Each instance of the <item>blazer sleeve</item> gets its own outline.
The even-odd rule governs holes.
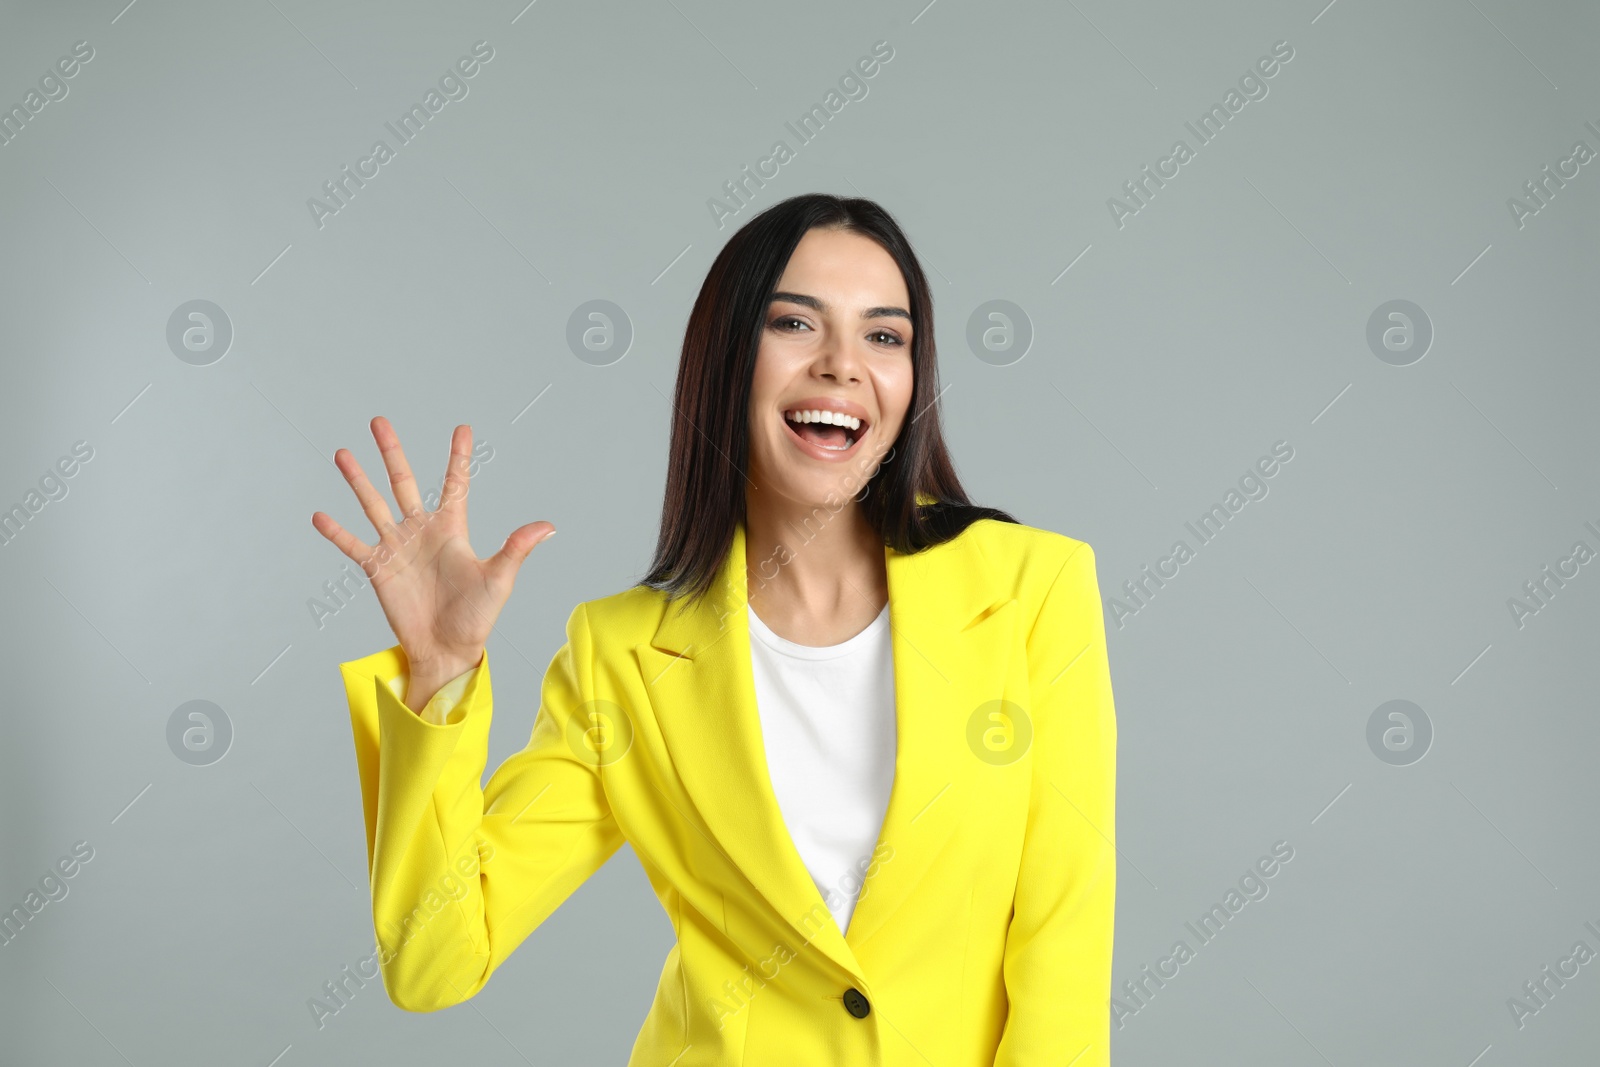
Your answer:
[[[1009,1002],[1008,1016],[994,1063],[997,1067],[1071,1064],[1075,1067],[1108,1067],[1110,1060],[1110,998],[1117,851],[1114,845],[1116,726],[1102,610],[1093,551],[1081,541],[1074,546],[1045,596],[1027,643],[1033,734],[1033,777],[1028,818],[1013,909],[1004,948],[1003,976]]]
[[[454,1005],[474,995],[515,948],[621,846],[623,838],[609,806],[600,776],[601,762],[586,743],[590,736],[593,647],[585,606],[579,604],[566,623],[566,640],[543,677],[540,702],[528,745],[499,766],[481,788],[493,708],[487,651],[459,699],[436,723],[408,709],[387,682],[408,670],[400,646],[340,665],[350,709],[365,820],[373,918],[383,983],[390,999],[404,1010],[426,1012]]]
[[[446,725],[450,713],[459,703],[477,670],[476,665],[447,682],[430,699],[423,708],[416,712],[423,720],[438,725]],[[403,704],[406,699],[410,682],[408,670],[403,670],[398,674],[392,676],[380,675],[381,679]]]

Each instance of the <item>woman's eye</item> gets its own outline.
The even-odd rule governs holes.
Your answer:
[[[812,329],[807,322],[791,315],[777,317],[771,321],[770,326],[782,332],[794,332],[799,328]],[[880,329],[872,332],[867,336],[872,340],[895,347],[903,346],[905,342],[895,334],[889,331]]]

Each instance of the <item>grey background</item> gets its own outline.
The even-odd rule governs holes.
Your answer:
[[[424,483],[440,484],[451,426],[467,421],[495,453],[475,477],[471,525],[481,555],[522,522],[549,518],[562,532],[527,564],[490,647],[499,696],[490,768],[526,742],[541,678],[573,604],[626,588],[645,572],[658,518],[671,394],[683,325],[705,270],[733,228],[779,198],[816,189],[879,199],[909,231],[936,286],[944,412],[961,473],[976,499],[1094,545],[1108,603],[1281,440],[1292,460],[1132,618],[1107,621],[1120,729],[1116,986],[1140,976],[1279,839],[1296,849],[1269,888],[1113,1034],[1115,1063],[1442,1064],[1593,1063],[1600,1034],[1600,963],[1590,963],[1520,1029],[1506,1001],[1600,926],[1595,642],[1600,620],[1600,563],[1590,562],[1520,628],[1506,602],[1600,526],[1594,436],[1597,161],[1519,228],[1506,202],[1579,140],[1600,151],[1594,6],[1485,0],[1180,3],[734,5],[712,3],[216,4],[118,1],[5,6],[0,39],[0,103],[9,108],[79,39],[96,55],[0,154],[0,504],[9,509],[80,439],[95,455],[0,553],[7,705],[0,761],[0,900],[8,910],[79,839],[96,855],[0,955],[0,1061],[9,1064],[423,1064],[467,1054],[496,1063],[622,1063],[645,1013],[672,931],[626,847],[535,933],[475,1000],[433,1016],[406,1015],[371,984],[319,1030],[306,1001],[373,948],[356,769],[337,665],[393,643],[370,589],[318,628],[307,605],[346,560],[309,525],[317,508],[371,533],[330,456],[344,445],[381,473],[367,420],[391,417]],[[318,228],[305,203],[481,39],[495,57],[345,208]],[[1224,130],[1119,229],[1106,204],[1280,39],[1296,53]],[[706,202],[757,159],[879,39],[895,56],[723,229]],[[1394,298],[1416,302],[1436,331],[1425,358],[1397,368],[1367,347],[1368,316]],[[625,358],[597,368],[567,348],[568,316],[595,298],[623,307],[635,334]],[[1394,767],[1367,746],[1368,718],[1389,699],[1415,701],[1435,730],[1425,759]],[[168,718],[190,699],[220,705],[235,733],[223,760],[193,767],[167,747]],[[167,346],[168,317],[195,298],[217,303],[235,331],[225,358],[193,367]],[[988,300],[1013,301],[1035,334],[1026,357],[999,367],[966,345],[968,317]]]

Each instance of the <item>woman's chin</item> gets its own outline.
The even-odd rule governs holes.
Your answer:
[[[779,465],[765,479],[753,477],[757,498],[765,498],[773,502],[783,501],[785,506],[803,509],[843,510],[859,494],[865,483],[860,474],[848,468],[831,469],[802,458]]]

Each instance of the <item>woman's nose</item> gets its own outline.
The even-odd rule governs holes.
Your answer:
[[[853,348],[848,339],[834,338],[824,343],[818,354],[816,369],[818,375],[840,381],[856,382],[860,380],[861,371],[860,356]]]

